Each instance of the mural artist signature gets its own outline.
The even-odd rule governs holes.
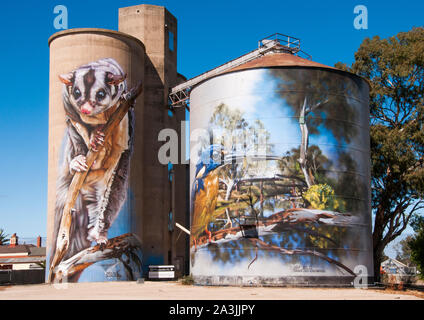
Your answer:
[[[293,269],[294,272],[298,272],[311,273],[315,272],[316,273],[324,273],[325,271],[324,269],[316,268],[312,267],[311,265],[307,265],[295,264],[292,269]]]

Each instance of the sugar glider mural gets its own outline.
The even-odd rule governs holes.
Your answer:
[[[128,221],[123,221],[117,230],[123,233],[111,239],[108,233],[122,211],[127,198],[130,160],[133,147],[134,117],[133,106],[135,98],[140,92],[142,86],[128,91],[125,73],[116,61],[110,58],[105,58],[79,67],[66,74],[59,75],[59,79],[63,84],[63,105],[65,110],[67,127],[64,135],[61,170],[57,181],[53,248],[50,254],[50,281],[67,278],[67,281],[78,281],[85,270],[90,274],[89,266],[94,265],[98,268],[93,273],[103,269],[119,279],[134,279],[141,270],[141,257],[140,244],[136,236],[130,233],[131,229],[128,225]],[[118,269],[124,269],[123,275]]]
[[[365,82],[357,77],[320,69],[284,68],[270,68],[231,73],[210,79],[194,88],[191,94],[191,132],[192,136],[191,171],[192,190],[191,195],[191,271],[198,284],[239,284],[243,282],[273,285],[278,284],[351,283],[356,265],[363,265],[371,271],[372,251],[370,242],[368,88]],[[202,130],[208,134],[195,135]]]

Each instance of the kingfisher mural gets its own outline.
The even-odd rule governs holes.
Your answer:
[[[209,241],[211,241],[211,233],[208,229],[208,224],[214,220],[213,215],[215,211],[217,203],[217,199],[219,188],[219,183],[218,168],[223,165],[222,158],[222,147],[219,145],[212,145],[203,152],[200,160],[196,167],[196,176],[193,184],[192,197],[193,209],[192,231],[193,235],[192,239],[196,244],[196,238],[204,231],[207,235]]]
[[[239,276],[259,284],[272,284],[285,283],[294,277],[305,279],[318,276],[352,279],[356,265],[365,265],[371,270],[370,264],[372,252],[369,235],[370,220],[369,195],[369,137],[366,106],[368,90],[365,83],[353,78],[323,70],[298,68],[276,69],[251,70],[232,73],[211,79],[193,89],[191,103],[191,130],[206,129],[209,135],[194,140],[191,167],[191,272],[196,282],[203,284],[233,284]]]

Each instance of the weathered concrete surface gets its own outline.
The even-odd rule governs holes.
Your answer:
[[[167,300],[290,300],[420,300],[419,296],[406,292],[387,292],[379,290],[346,288],[342,289],[324,288],[281,288],[259,287],[220,287],[186,286],[176,282],[154,282],[146,281],[143,285],[135,282],[117,282],[65,284],[56,286],[47,284],[3,287],[0,286],[0,300],[30,299],[39,300],[49,299],[54,300],[102,300],[106,299]]]
[[[143,4],[119,9],[119,31],[123,32],[137,38],[144,44],[146,49],[144,95],[144,105],[142,121],[144,145],[143,154],[143,169],[138,178],[142,180],[143,188],[142,202],[140,210],[137,214],[137,224],[140,228],[140,233],[143,245],[143,265],[147,266],[151,264],[174,264],[176,268],[176,275],[180,276],[188,272],[188,254],[186,236],[182,235],[178,238],[179,229],[169,230],[167,225],[173,225],[177,222],[188,228],[189,224],[188,206],[186,190],[188,190],[185,164],[173,164],[174,179],[174,186],[168,179],[168,164],[161,164],[158,159],[159,150],[164,145],[164,141],[158,141],[159,132],[164,128],[174,129],[181,139],[181,121],[185,120],[185,108],[175,109],[171,118],[168,112],[168,94],[170,89],[183,79],[177,74],[177,19],[162,6],[150,5]],[[170,222],[170,211],[174,216]],[[173,39],[172,47],[169,43]]]

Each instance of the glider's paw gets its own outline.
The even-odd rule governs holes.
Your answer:
[[[94,152],[97,152],[99,147],[99,146],[103,146],[104,142],[105,134],[99,129],[95,131],[90,140],[90,144],[91,148]]]
[[[79,155],[77,156],[71,160],[70,164],[70,168],[71,172],[73,171],[78,172],[87,171],[88,169],[88,167],[86,163],[86,157],[83,155]]]

